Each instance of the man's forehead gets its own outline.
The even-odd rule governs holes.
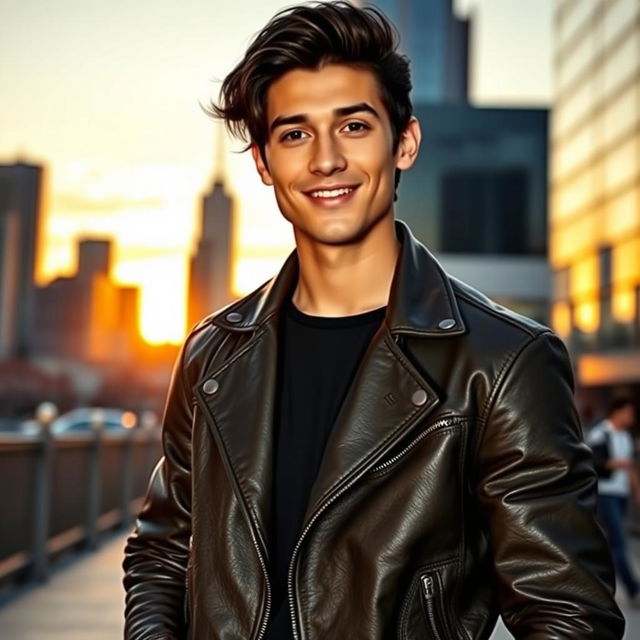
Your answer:
[[[364,69],[356,69],[343,65],[328,65],[320,70],[296,69],[288,72],[273,82],[269,88],[267,95],[267,113],[269,125],[277,117],[304,113],[311,117],[333,116],[335,110],[346,106],[364,103],[371,105],[379,114],[381,101],[374,73]]]

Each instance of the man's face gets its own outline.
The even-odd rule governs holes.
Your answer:
[[[626,428],[628,429],[634,426],[636,416],[635,415],[635,406],[632,404],[628,404],[619,409],[619,422]]]
[[[610,418],[618,429],[629,429],[634,426],[636,418],[635,406],[632,404],[625,404],[613,413]]]
[[[403,141],[396,153],[392,155],[392,129],[372,72],[333,63],[318,70],[296,69],[286,73],[271,84],[268,91],[266,108],[268,135],[265,151],[268,167],[262,162],[257,145],[253,144],[252,153],[263,182],[273,186],[278,205],[284,217],[292,223],[296,232],[317,243],[337,245],[358,242],[385,216],[393,216],[394,174],[396,167],[407,168],[413,163],[421,137],[417,120],[412,119],[410,140]],[[347,188],[347,192],[330,193],[337,188]]]

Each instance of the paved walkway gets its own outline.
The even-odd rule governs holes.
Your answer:
[[[6,603],[0,610],[0,638],[9,640],[123,640],[123,624],[124,592],[121,586],[121,568],[122,552],[126,535],[111,538],[103,544],[98,552],[85,552],[81,554],[64,568],[54,570],[48,583],[29,589]]]
[[[124,601],[121,583],[121,571],[122,551],[126,535],[110,538],[96,553],[83,553],[63,569],[55,570],[47,585],[31,588],[14,597],[0,609],[0,638],[14,640],[123,640],[122,622]],[[640,610],[625,610],[628,625],[624,640],[635,640],[640,637]],[[496,628],[491,640],[513,640],[511,636],[500,623]],[[636,564],[640,566],[640,541],[634,544]]]

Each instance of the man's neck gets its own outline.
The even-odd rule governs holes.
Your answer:
[[[368,234],[366,238],[358,244],[334,246],[309,242],[297,237],[296,242],[300,268],[299,277],[292,299],[296,307],[307,314],[321,316],[344,316],[353,315],[381,307],[387,304],[397,260],[401,246],[396,236],[393,219]]]

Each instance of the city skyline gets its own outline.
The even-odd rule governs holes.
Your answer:
[[[55,15],[43,15],[34,1],[0,11],[7,33],[0,44],[3,61],[0,77],[9,99],[0,106],[3,134],[0,144],[0,159],[5,162],[24,161],[46,164],[49,202],[45,207],[44,250],[39,257],[38,278],[41,283],[73,270],[73,247],[78,235],[108,235],[117,238],[114,277],[121,284],[142,285],[142,333],[151,342],[180,341],[187,327],[181,310],[170,316],[166,310],[186,308],[186,272],[196,230],[198,203],[217,168],[214,156],[215,135],[221,128],[206,117],[198,105],[217,95],[218,83],[239,59],[253,34],[280,8],[293,3],[245,2],[245,10],[211,10],[210,5],[194,0],[178,9],[165,4],[142,2],[133,7],[116,2],[108,7],[67,0],[57,2]],[[503,0],[456,2],[462,15],[475,6],[472,42],[471,103],[546,104],[549,100],[548,40],[551,20],[542,3],[516,12]],[[226,158],[229,196],[238,196],[239,244],[234,283],[236,294],[245,293],[275,272],[293,243],[290,228],[278,212],[272,192],[261,185],[248,154],[237,154],[240,144],[231,140]],[[539,63],[524,79],[513,72],[514,61],[530,59],[535,41]],[[526,23],[526,31],[506,27]]]

